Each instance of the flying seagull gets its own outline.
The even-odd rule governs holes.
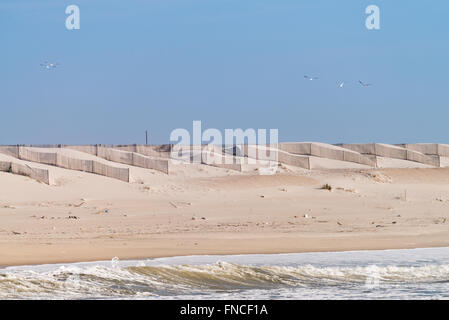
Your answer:
[[[372,86],[372,84],[366,84],[360,80],[358,81],[362,87],[365,87]]]
[[[55,68],[60,64],[58,63],[51,63],[47,61],[46,61],[42,64],[40,64],[41,67],[47,70],[50,70]]]
[[[339,83],[338,86],[339,88],[343,88],[345,84],[345,82],[343,81]]]
[[[305,75],[304,74],[304,78],[311,81],[313,80],[320,79],[317,77],[312,77]]]

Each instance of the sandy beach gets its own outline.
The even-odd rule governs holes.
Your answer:
[[[1,39],[0,107],[3,119],[0,131],[0,300],[161,300],[160,310],[152,303],[150,312],[160,311],[169,319],[200,317],[219,318],[259,316],[279,319],[278,310],[291,315],[303,310],[303,302],[272,308],[265,315],[251,309],[271,300],[449,299],[449,170],[448,95],[449,45],[447,41],[449,2],[443,0],[426,7],[413,1],[101,1],[79,1],[75,4],[56,1],[0,1]]]
[[[198,164],[180,164],[173,167],[168,175],[159,171],[135,167],[129,167],[134,178],[128,183],[98,175],[30,162],[21,162],[50,170],[53,182],[48,185],[26,177],[0,171],[0,266],[84,261],[109,260],[115,257],[127,259],[206,254],[293,253],[301,252],[409,248],[449,246],[447,234],[449,222],[449,169],[422,167],[379,168],[348,167],[308,170],[282,164],[275,175],[260,175],[255,168],[240,172]],[[390,161],[398,167],[398,160],[382,159],[384,166]],[[321,189],[324,184],[330,185],[332,190]],[[10,156],[1,155],[4,161]]]

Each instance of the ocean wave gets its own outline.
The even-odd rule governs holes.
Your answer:
[[[449,264],[433,264],[414,266],[397,266],[393,265],[383,266],[370,265],[366,266],[321,266],[313,265],[283,266],[270,265],[266,266],[241,265],[227,262],[199,265],[173,265],[147,266],[141,264],[121,268],[118,263],[113,261],[110,266],[102,265],[79,266],[75,265],[60,266],[53,270],[37,271],[32,269],[20,270],[0,269],[0,298],[6,299],[49,298],[75,299],[82,298],[147,298],[172,297],[181,295],[198,296],[206,294],[239,292],[251,290],[286,290],[298,288],[313,289],[338,287],[365,286],[371,283],[390,285],[398,284],[405,285],[437,283],[449,283]]]

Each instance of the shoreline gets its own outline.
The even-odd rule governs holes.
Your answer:
[[[0,268],[16,266],[34,266],[48,264],[65,264],[104,261],[110,261],[114,256],[122,260],[143,260],[148,259],[206,255],[210,256],[231,255],[274,254],[289,254],[302,253],[389,250],[435,248],[449,247],[449,239],[445,240],[445,234],[420,235],[420,240],[416,242],[416,236],[401,236],[368,238],[362,237],[349,237],[341,238],[337,244],[334,239],[324,238],[282,238],[270,237],[263,239],[259,238],[249,239],[227,239],[233,248],[223,247],[223,240],[207,239],[207,244],[188,246],[181,248],[156,248],[162,244],[168,246],[179,240],[175,239],[160,238],[156,241],[152,240],[152,245],[143,245],[137,242],[133,248],[128,248],[116,243],[105,244],[101,247],[97,246],[93,249],[91,245],[87,244],[82,245],[66,244],[53,245],[49,247],[25,244],[13,246],[22,254],[11,254],[0,257]],[[272,244],[282,240],[284,246],[281,250]],[[190,241],[196,241],[200,243],[206,240],[201,238],[191,238]],[[6,244],[0,242],[0,251],[5,252]],[[299,240],[303,241],[301,245],[295,244]],[[245,244],[245,249],[239,249],[243,244]],[[214,250],[214,246],[222,247]],[[66,252],[61,255],[61,251]]]

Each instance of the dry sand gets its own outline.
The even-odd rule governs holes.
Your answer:
[[[382,169],[354,168],[328,169],[309,171],[281,165],[277,174],[270,176],[259,175],[256,169],[244,173],[202,165],[187,164],[174,166],[170,175],[151,170],[132,167],[133,183],[126,183],[101,176],[32,163],[34,167],[48,168],[54,178],[52,185],[46,185],[25,177],[0,172],[0,265],[13,265],[102,260],[107,260],[116,256],[122,259],[132,259],[179,255],[210,254],[274,253],[449,246],[449,169],[416,168]],[[332,186],[332,191],[322,190],[321,186],[327,183]],[[384,158],[383,166],[390,167],[389,160]]]

